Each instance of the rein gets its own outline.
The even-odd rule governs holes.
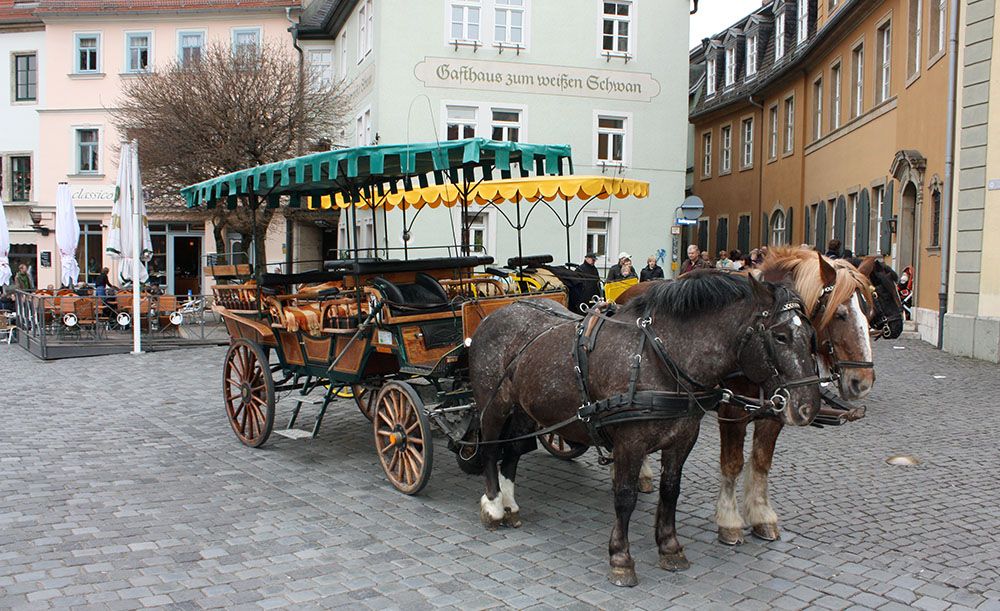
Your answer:
[[[822,343],[831,364],[830,368],[833,379],[824,381],[833,381],[840,378],[843,369],[874,369],[874,361],[854,361],[837,359],[833,343],[829,338]],[[821,319],[828,305],[829,297],[835,289],[836,283],[824,286],[810,317],[811,320]],[[887,321],[882,332],[888,336],[889,330]],[[876,301],[873,291],[873,306]],[[872,323],[869,321],[870,328]]]

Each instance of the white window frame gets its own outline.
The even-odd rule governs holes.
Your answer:
[[[728,124],[720,127],[720,166],[719,175],[732,173],[732,124]]]
[[[102,146],[104,141],[103,134],[103,126],[95,125],[71,125],[72,134],[71,143],[73,149],[72,156],[73,162],[72,171],[68,174],[80,176],[99,176],[103,174],[104,155]],[[97,153],[97,167],[90,170],[82,170],[81,163],[82,162],[80,132],[83,131],[95,131],[97,134],[97,141],[96,145]]]
[[[783,154],[791,154],[794,150],[795,120],[795,100],[794,96],[786,96],[783,101],[785,121],[784,126],[784,137]]]
[[[483,0],[451,0],[445,3],[446,11],[446,44],[483,44],[483,29],[484,4]],[[462,8],[462,37],[457,38],[453,36],[452,27],[455,23],[452,15],[455,8]],[[478,36],[469,36],[469,27],[472,22],[469,18],[470,9],[478,9],[479,15],[476,25],[478,29]]]
[[[256,33],[256,42],[257,52],[260,53],[263,42],[263,29],[259,26],[246,26],[244,27],[235,27],[231,28],[231,48],[233,53],[235,54],[239,51],[238,35],[252,32]]]
[[[154,45],[154,33],[150,30],[142,30],[140,31],[125,31],[124,34],[124,68],[123,72],[129,74],[141,74],[153,71]],[[132,61],[131,51],[132,49],[130,42],[132,38],[138,36],[147,36],[147,64],[145,68],[137,68],[131,65]]]
[[[591,234],[588,229],[589,219],[595,217],[609,219],[606,242],[606,255],[597,257],[595,265],[602,268],[608,267],[617,262],[616,256],[619,251],[619,241],[620,219],[618,211],[598,210],[589,210],[583,212],[580,248],[580,252],[585,253],[591,252],[588,238]]]
[[[911,11],[914,6],[916,7],[916,18],[914,30],[909,30],[909,13],[907,16],[907,25],[909,38],[907,42],[907,78],[912,79],[919,75],[921,70],[922,34],[923,5],[922,0],[909,0],[908,11]],[[910,44],[914,48],[913,65],[909,65],[909,60]]]
[[[336,72],[335,68],[336,56],[335,50],[333,46],[304,46],[306,63],[315,74],[315,78],[312,82],[315,91],[320,91],[328,89],[332,87],[336,81]],[[330,58],[328,67],[320,65],[317,69],[317,64],[313,62],[312,56],[318,53],[328,53]]]
[[[469,215],[478,215],[475,221],[470,227],[470,249],[474,241],[471,232],[478,227],[483,231],[483,254],[497,256],[497,219],[498,213],[495,213],[484,206],[471,206],[466,210]],[[462,216],[462,210],[460,206],[454,206],[452,210],[454,222],[454,243],[461,246],[461,232],[464,226],[464,220]],[[474,255],[479,251],[473,251]]]
[[[874,186],[872,189],[871,205],[874,206],[875,228],[875,252],[888,256],[890,253],[883,247],[886,246],[891,250],[891,236],[889,245],[882,245],[882,232],[881,228],[884,220],[882,214],[882,210],[884,202],[887,185],[883,184]]]
[[[741,169],[749,169],[753,167],[753,153],[754,143],[755,123],[754,116],[742,118],[740,123],[741,151]]]
[[[482,133],[480,125],[481,117],[480,103],[476,102],[447,102],[443,102],[442,113],[443,124],[442,129],[443,140],[449,140],[448,135],[448,128],[451,123],[462,126],[471,126],[474,132],[473,136],[476,137]],[[467,119],[452,119],[448,110],[452,108],[470,109],[474,111],[474,116],[471,120]],[[459,132],[459,139],[466,139],[463,133]]]
[[[712,96],[716,93],[717,73],[717,58],[711,58],[707,60],[706,69],[706,96],[708,97]]]
[[[786,13],[783,9],[777,16],[775,27],[775,61],[782,59],[785,54],[786,26]]]
[[[595,110],[593,114],[593,142],[593,156],[595,167],[613,166],[626,167],[631,164],[631,155],[633,124],[632,113],[626,113],[614,111]],[[624,119],[624,126],[621,132],[607,132],[611,134],[618,133],[623,134],[622,161],[600,160],[599,155],[599,142],[602,129],[612,129],[610,128],[599,128],[599,122],[600,118],[619,119]]]
[[[830,125],[832,131],[840,128],[841,124],[842,100],[842,86],[843,66],[842,61],[839,60],[831,66],[831,117]]]
[[[852,118],[861,116],[864,112],[864,108],[865,48],[864,41],[854,46],[851,53],[852,97]]]
[[[932,10],[936,13],[937,25],[936,31],[933,33],[935,46],[930,49],[930,57],[928,65],[944,54],[947,46],[948,0],[932,0],[934,5]]]
[[[813,93],[814,103],[813,112],[814,116],[813,131],[813,140],[819,140],[823,134],[823,99],[824,95],[823,78],[821,76],[813,80]]]
[[[710,178],[712,175],[712,141],[713,131],[707,131],[702,133],[702,178]]]
[[[525,142],[524,136],[525,114],[524,107],[497,105],[490,104],[486,107],[488,110],[489,138],[495,140],[510,142],[509,137],[509,130],[513,128],[517,130],[517,138],[516,142]],[[493,115],[496,112],[503,112],[516,113],[518,117],[517,122],[501,121],[496,120]],[[493,129],[499,128],[504,131],[504,138],[493,138]]]
[[[488,102],[464,100],[442,100],[441,105],[441,140],[447,140],[449,122],[472,127],[474,131],[473,137],[491,138],[494,124],[492,115],[493,111],[514,112],[519,113],[519,121],[516,125],[512,123],[504,123],[504,127],[517,127],[519,142],[526,142],[528,108],[522,104],[509,104],[501,102]],[[460,108],[473,110],[475,114],[473,119],[450,119],[449,108]]]
[[[778,143],[779,139],[779,104],[774,104],[769,109],[769,159],[773,160],[777,159],[779,147]]]
[[[799,0],[797,4],[797,14],[796,25],[797,23],[796,40],[797,46],[805,43],[808,39],[809,11],[809,0]]]
[[[769,246],[782,246],[787,244],[786,235],[786,214],[783,208],[779,206],[772,211],[769,222],[770,225],[769,230],[771,234],[769,242]],[[780,226],[778,222],[780,218]]]
[[[372,52],[374,45],[374,4],[373,0],[361,0],[359,4],[360,6],[356,14],[358,19],[358,65]]]
[[[629,4],[629,14],[626,19],[616,15],[612,16],[606,15],[604,11],[605,0],[598,0],[597,3],[599,19],[597,21],[597,56],[602,58],[607,57],[615,57],[633,59],[637,56],[637,41],[636,30],[637,16],[636,11],[638,3],[634,0],[606,0],[618,4]],[[604,49],[604,26],[607,16],[616,23],[625,21],[628,25],[627,50],[623,52],[616,50],[609,51]],[[614,38],[616,42],[620,36],[616,28]]]
[[[725,49],[725,87],[729,88],[734,86],[736,79],[736,50],[735,46],[730,46]]]
[[[492,33],[494,46],[502,48],[508,48],[526,49],[528,40],[528,24],[530,12],[529,0],[521,0],[520,6],[511,4],[511,0],[493,0],[494,5],[492,13],[493,21],[493,29]],[[512,18],[514,14],[521,14],[521,41],[512,40],[511,35],[513,31]],[[500,27],[498,17],[501,13],[506,13],[506,24],[504,28],[504,34],[502,38],[497,36],[497,28]]]
[[[177,61],[182,65],[187,65],[184,61],[184,55],[183,53],[185,48],[195,48],[193,47],[183,47],[183,38],[187,35],[198,35],[201,39],[201,43],[199,47],[199,62],[205,50],[207,38],[207,30],[203,29],[183,29],[176,32],[177,54]]]
[[[355,142],[357,146],[371,146],[374,142],[374,132],[371,107],[369,106],[359,112],[355,117]]]
[[[745,45],[745,73],[746,79],[750,79],[754,78],[757,72],[757,60],[758,62],[757,45],[758,38],[757,34],[746,36]]]
[[[880,23],[876,30],[877,40],[879,48],[879,53],[877,59],[879,59],[880,79],[879,86],[875,92],[876,98],[876,105],[889,99],[891,90],[892,34],[892,24],[891,20],[886,20]]]
[[[101,74],[103,71],[102,32],[98,31],[88,31],[84,32],[74,32],[73,74],[94,75]],[[90,38],[96,38],[95,50],[96,58],[96,68],[84,70],[80,68],[80,40]]]

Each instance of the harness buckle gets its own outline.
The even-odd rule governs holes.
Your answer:
[[[721,388],[721,396],[719,402],[728,404],[732,399],[734,395],[733,392],[726,388]]]
[[[640,328],[644,328],[648,327],[651,323],[651,317],[641,317],[636,319],[636,325]]]
[[[773,414],[780,415],[790,400],[790,394],[788,390],[782,387],[781,387],[776,390],[774,394],[770,399],[771,406],[770,409]]]

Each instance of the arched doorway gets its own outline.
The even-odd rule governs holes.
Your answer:
[[[917,234],[916,212],[918,193],[917,187],[912,181],[904,184],[901,191],[899,218],[897,222],[896,251],[893,253],[897,270],[901,270],[908,266],[915,266],[917,258],[916,254]]]

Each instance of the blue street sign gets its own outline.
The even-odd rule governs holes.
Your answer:
[[[698,221],[696,220],[692,220],[684,218],[678,218],[674,220],[676,225],[688,226],[692,226],[697,225]]]

